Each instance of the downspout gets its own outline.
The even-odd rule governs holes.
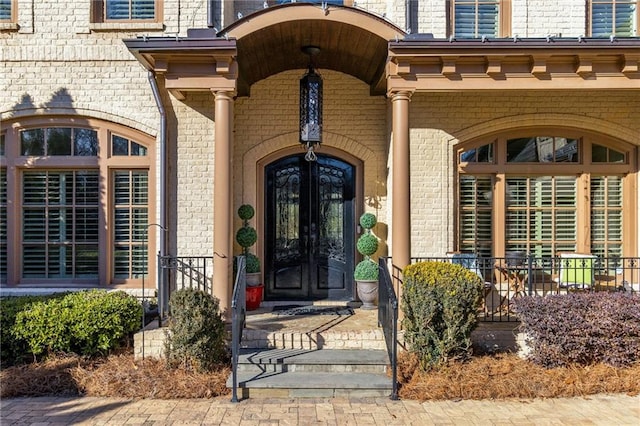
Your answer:
[[[160,155],[160,169],[159,173],[160,185],[160,194],[159,198],[160,212],[159,222],[161,233],[160,239],[159,254],[156,277],[158,294],[158,326],[161,326],[163,320],[168,313],[169,286],[168,277],[168,269],[163,268],[161,263],[166,253],[167,228],[166,217],[166,171],[167,167],[166,150],[166,135],[167,123],[166,114],[159,92],[154,71],[148,71],[148,78],[152,91],[160,116],[160,139],[159,143]]]
[[[215,6],[214,2],[217,0],[208,0],[207,3],[207,27],[210,28],[214,28],[215,26]]]

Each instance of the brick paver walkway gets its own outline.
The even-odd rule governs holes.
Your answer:
[[[112,398],[66,398],[54,397],[5,399],[0,401],[0,422],[2,426],[19,425],[197,425],[424,425],[640,425],[640,396],[614,395],[598,395],[585,398],[574,398],[496,401],[443,401],[439,402],[393,401],[385,398],[365,399],[269,399],[265,400],[251,399],[235,404],[226,399],[170,400],[136,400]]]

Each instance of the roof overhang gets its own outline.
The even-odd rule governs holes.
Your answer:
[[[423,92],[530,90],[566,90],[577,89],[640,90],[640,38],[618,39],[587,39],[583,38],[569,39],[474,39],[462,41],[416,36],[389,43],[389,59],[387,67],[387,93],[400,91]]]
[[[216,91],[221,90],[235,92],[238,73],[236,41],[213,36],[202,38],[180,38],[174,37],[150,38],[146,37],[126,40],[123,42],[141,64],[148,70],[164,76],[165,80],[165,88],[178,99],[184,99],[184,91]]]

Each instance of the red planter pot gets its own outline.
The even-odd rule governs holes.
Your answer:
[[[259,308],[261,302],[263,297],[263,292],[264,286],[265,285],[261,284],[257,286],[246,286],[246,310],[254,310]]]

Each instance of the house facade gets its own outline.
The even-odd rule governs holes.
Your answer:
[[[251,248],[261,261],[266,300],[352,300],[355,296],[352,272],[357,260],[358,217],[364,212],[376,213],[378,224],[373,230],[382,243],[377,255],[392,256],[396,266],[408,265],[411,256],[441,256],[450,251],[474,252],[482,256],[502,256],[516,250],[549,257],[562,250],[622,257],[639,256],[640,40],[638,36],[639,4],[638,0],[391,0],[302,2],[298,1],[142,0],[67,1],[0,0],[0,183],[0,282],[3,290],[84,287],[154,289],[158,278],[157,252],[163,256],[213,256],[213,292],[228,308],[233,280],[233,256],[241,252],[233,237],[242,223],[235,213],[241,204],[254,205],[258,242]],[[315,145],[301,137],[300,79],[311,70],[322,78],[322,117]],[[308,162],[309,146],[317,159]]]

